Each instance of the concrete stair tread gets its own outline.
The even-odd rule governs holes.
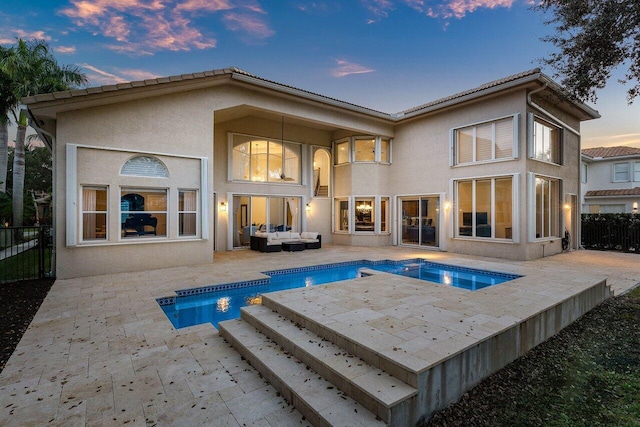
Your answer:
[[[299,354],[301,350],[320,363],[337,375],[352,383],[370,398],[374,399],[387,408],[391,407],[417,394],[416,389],[380,369],[368,364],[363,360],[347,352],[338,346],[317,336],[313,332],[296,325],[292,321],[264,306],[258,305],[243,308],[243,318],[259,328],[263,334],[270,335],[269,331],[264,331],[265,327],[287,340],[298,348],[287,348],[287,344],[276,336],[269,336],[308,365],[308,359]],[[323,369],[317,369],[321,374]],[[256,324],[256,320],[261,324]]]
[[[339,426],[385,426],[385,423],[356,401],[347,396],[333,385],[258,331],[250,324],[239,319],[219,323],[220,333],[237,348],[242,347],[248,353],[242,355],[314,425]]]

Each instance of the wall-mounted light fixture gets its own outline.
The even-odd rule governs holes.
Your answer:
[[[226,212],[227,210],[227,206],[225,202],[220,202],[220,211],[222,212]]]
[[[633,202],[633,208],[632,206],[633,213],[638,213],[638,202]]]
[[[569,210],[571,209],[571,205],[567,203],[565,203],[564,206],[563,206],[565,210]]]
[[[450,210],[452,205],[450,201],[445,201],[444,203],[444,207],[445,211],[449,211]]]
[[[308,202],[306,205],[306,211],[309,212],[311,211],[311,206]]]

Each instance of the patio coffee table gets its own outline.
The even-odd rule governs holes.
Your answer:
[[[282,250],[291,252],[296,251],[303,251],[305,248],[305,243],[300,241],[293,241],[289,242],[283,242],[282,245]]]

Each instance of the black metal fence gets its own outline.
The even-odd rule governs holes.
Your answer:
[[[585,249],[604,250],[608,250],[640,253],[640,214],[582,214],[582,245]]]
[[[0,227],[0,283],[14,282],[23,280],[44,278],[53,276],[51,226],[26,226],[22,227]]]

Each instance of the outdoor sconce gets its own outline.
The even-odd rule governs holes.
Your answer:
[[[570,204],[566,203],[565,205],[564,203],[564,209],[566,210],[570,210],[571,208]]]
[[[632,207],[633,213],[638,213],[638,202],[633,202],[633,209]]]
[[[445,201],[444,206],[445,211],[449,211],[451,207],[451,202],[449,201]]]
[[[220,205],[220,211],[222,212],[226,212],[227,210],[227,206],[225,202],[221,202]]]
[[[306,205],[306,211],[309,212],[311,211],[311,206],[308,202]]]

